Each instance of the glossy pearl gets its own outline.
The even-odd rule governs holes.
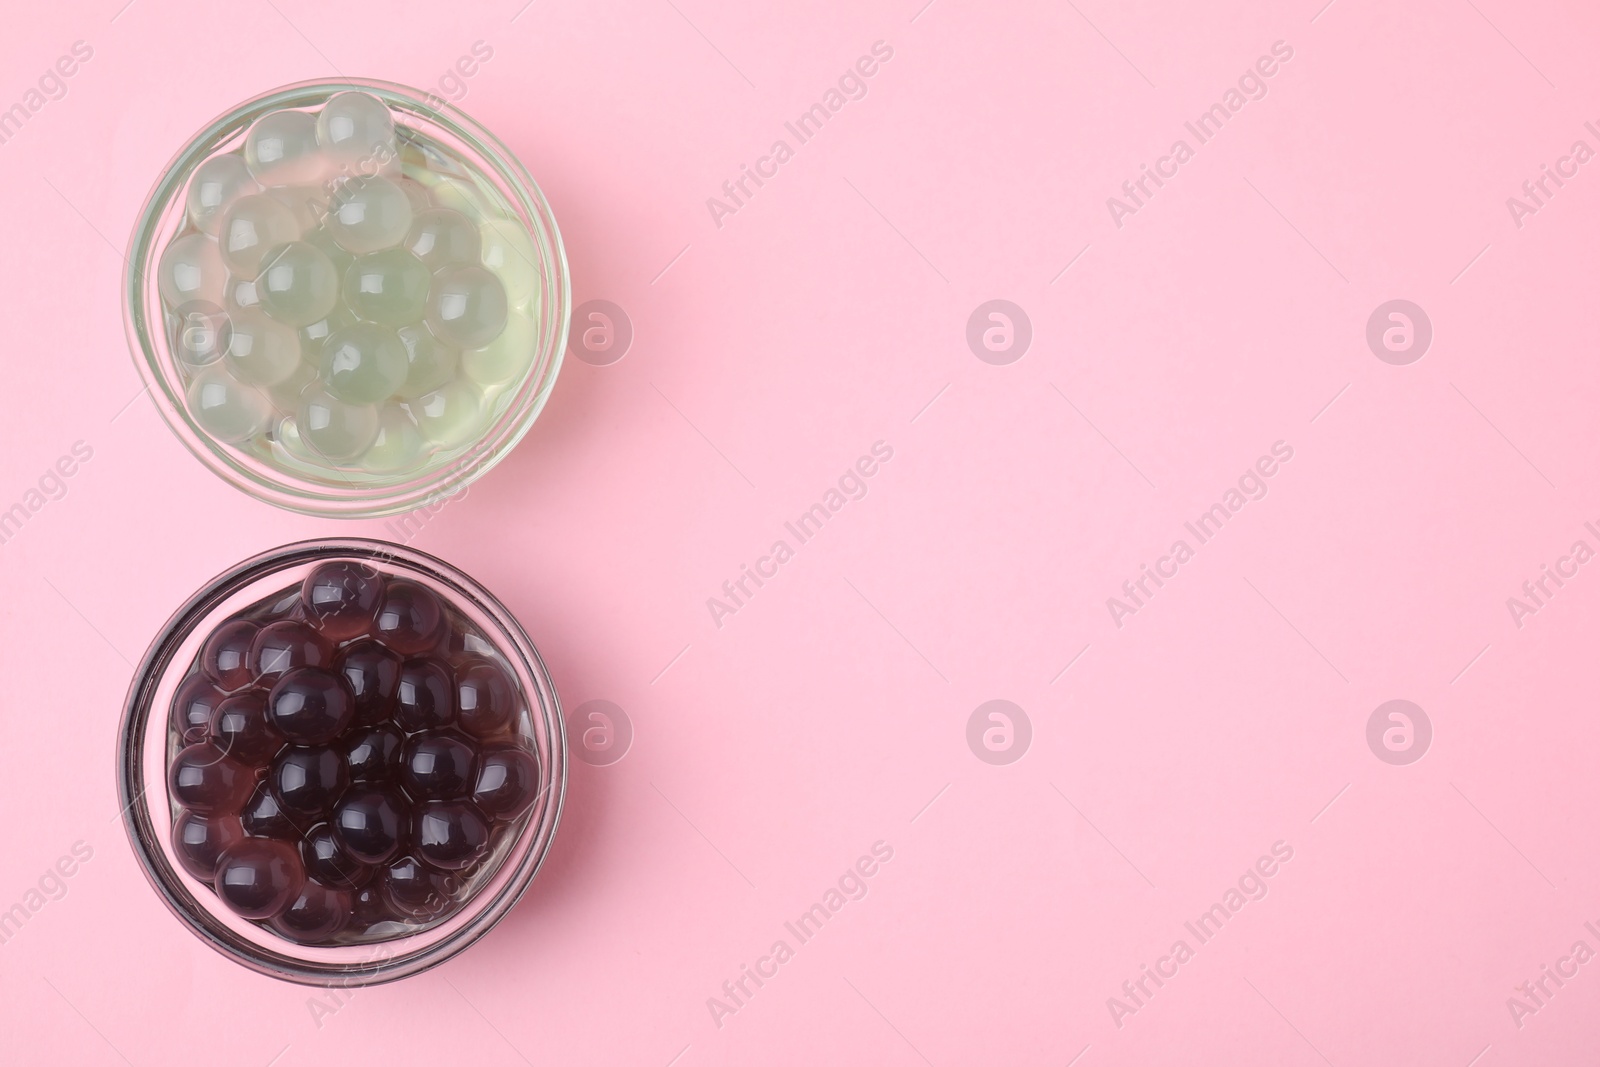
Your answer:
[[[516,819],[533,804],[538,792],[538,765],[531,753],[517,745],[503,745],[485,749],[482,755],[472,796],[479,809],[492,818],[504,821]]]
[[[377,615],[374,632],[388,647],[404,655],[417,655],[430,650],[437,644],[445,625],[444,609],[437,597],[430,591],[414,582],[402,579],[393,579],[388,582],[384,602]]]
[[[205,673],[194,673],[179,684],[172,701],[171,722],[186,745],[205,740],[209,734],[211,719],[216,709],[225,699],[222,692]]]
[[[298,239],[301,235],[301,228],[290,209],[273,196],[258,194],[239,198],[225,213],[218,237],[218,243],[222,259],[233,277],[254,281],[259,274],[268,251]]]
[[[322,745],[339,736],[354,719],[354,701],[348,684],[340,673],[320,667],[299,667],[282,674],[273,685],[267,697],[266,710],[268,721],[289,743],[301,745]]]
[[[201,814],[237,814],[254,786],[254,773],[241,763],[228,757],[208,741],[186,746],[173,758],[169,773],[169,789],[175,801],[184,807]]]
[[[298,840],[301,835],[301,828],[297,817],[290,814],[281,807],[268,782],[264,780],[258,784],[244,806],[241,816],[241,822],[246,832],[255,837],[270,837],[287,840]]]
[[[361,318],[390,327],[400,327],[419,322],[426,311],[428,294],[432,279],[429,270],[419,258],[402,248],[390,248],[358,256],[344,273],[344,302]]]
[[[463,352],[461,359],[462,370],[475,382],[484,387],[506,384],[522,379],[532,367],[536,355],[537,341],[535,323],[522,312],[514,311],[508,314],[503,331],[484,347]]]
[[[476,781],[478,766],[478,753],[475,747],[464,739],[447,733],[425,733],[414,735],[407,740],[401,756],[400,779],[408,794],[415,799],[463,799],[470,794]]]
[[[365,563],[349,560],[338,560],[321,564],[312,570],[301,583],[300,601],[306,614],[324,635],[335,641],[346,640],[366,632],[381,601],[384,580],[375,569]]]
[[[308,874],[313,878],[327,885],[343,888],[353,888],[363,883],[371,873],[371,868],[351,855],[337,838],[331,823],[319,823],[307,832],[300,844],[301,857]]]
[[[409,732],[438,729],[451,724],[454,718],[453,689],[451,674],[445,665],[433,659],[420,659],[407,662],[401,672],[394,710],[395,721],[403,729]]]
[[[268,252],[257,285],[261,308],[278,321],[297,327],[308,325],[327,316],[337,303],[339,295],[339,276],[334,264],[322,250],[304,241],[295,241]]]
[[[310,181],[319,178],[325,167],[318,153],[315,116],[305,112],[282,110],[269,113],[257,120],[245,140],[244,157],[253,175],[262,183],[278,185]]]
[[[242,691],[226,698],[217,706],[209,725],[209,737],[217,748],[250,768],[263,767],[283,745],[284,739],[267,717],[267,694],[258,689]]]
[[[291,670],[303,667],[327,667],[332,661],[331,649],[326,639],[305,623],[294,620],[278,620],[259,629],[251,647],[249,662],[252,679],[262,685],[270,687],[278,677]]]
[[[408,362],[407,377],[395,395],[404,399],[415,399],[440,389],[455,377],[461,357],[457,351],[439,343],[424,325],[401,326],[396,332],[406,350]]]
[[[520,303],[533,297],[540,282],[539,259],[526,230],[520,221],[502,218],[489,218],[479,224],[482,243],[482,263],[500,279],[511,303]]]
[[[334,241],[346,251],[359,255],[398,245],[410,228],[414,217],[411,203],[404,191],[385,177],[354,178],[342,184],[334,195],[326,226]]]
[[[348,925],[351,905],[350,896],[346,890],[307,880],[280,913],[272,918],[271,923],[275,930],[299,944],[314,944],[331,940]]]
[[[300,338],[296,330],[254,309],[242,309],[231,314],[231,335],[225,359],[227,368],[240,382],[259,387],[271,387],[287,382],[302,365]]]
[[[350,404],[373,404],[393,394],[405,379],[408,368],[404,347],[392,329],[367,321],[339,329],[329,336],[322,347],[321,375],[327,391],[334,398]]]
[[[214,879],[221,854],[227,849],[244,839],[244,832],[238,819],[230,814],[207,817],[189,811],[185,811],[175,820],[172,836],[174,850],[182,866],[194,877],[208,884]]]
[[[231,317],[225,310],[203,301],[191,301],[175,309],[171,314],[173,350],[181,362],[193,368],[213,363],[231,347],[233,328]]]
[[[329,195],[320,184],[288,185],[277,186],[264,190],[265,195],[276,200],[290,211],[300,232],[307,235],[307,240],[313,240],[312,235],[317,232],[328,211]]]
[[[472,805],[460,802],[434,801],[420,805],[413,819],[416,852],[420,858],[431,865],[446,870],[459,870],[472,866],[487,854],[489,837],[488,824]]]
[[[456,670],[456,700],[459,724],[465,732],[480,739],[503,735],[509,727],[515,706],[515,689],[503,669],[491,661],[486,660],[466,664]]]
[[[463,349],[478,348],[487,344],[504,329],[508,307],[506,290],[497,276],[483,267],[469,264],[453,264],[440,269],[434,276],[428,299],[427,322],[431,331],[442,343]]]
[[[362,457],[362,466],[377,472],[398,472],[413,469],[421,462],[425,446],[413,419],[405,409],[395,404],[384,404],[380,410],[378,435]]]
[[[249,656],[250,647],[261,627],[247,619],[234,619],[220,625],[205,639],[201,654],[201,668],[225,690],[230,692],[248,684],[252,677]]]
[[[334,814],[332,825],[339,842],[351,856],[363,863],[378,864],[386,863],[398,854],[404,843],[407,807],[402,797],[390,788],[354,788],[341,800]]]
[[[217,894],[230,909],[248,919],[267,920],[281,913],[299,892],[306,876],[296,849],[282,841],[248,838],[228,848],[219,858],[215,886]]]
[[[389,865],[380,873],[379,884],[382,895],[391,912],[402,917],[417,919],[429,919],[443,912],[452,901],[449,885],[441,872],[411,856],[405,856]]]
[[[176,239],[166,246],[158,262],[157,273],[158,291],[168,306],[175,308],[190,301],[201,301],[220,307],[227,273],[216,239],[202,233],[191,233]]]
[[[212,236],[217,234],[223,214],[236,198],[260,191],[260,187],[252,175],[242,156],[234,153],[225,153],[208,158],[196,168],[187,191],[185,204],[189,221],[201,231]]]
[[[313,454],[325,464],[336,464],[355,459],[370,446],[376,437],[378,429],[378,410],[371,405],[353,404],[334,398],[323,387],[312,387],[302,396],[297,414],[297,423],[302,440]]]
[[[448,383],[437,390],[406,403],[425,441],[441,449],[450,449],[462,446],[481,432],[488,419],[482,395],[470,382],[459,379]]]
[[[316,129],[318,142],[328,157],[340,166],[344,174],[374,173],[383,168],[393,166],[399,159],[393,119],[384,103],[369,93],[350,91],[334,95],[323,106],[317,118]]]
[[[321,818],[329,813],[348,783],[347,769],[341,752],[330,746],[292,747],[283,749],[273,761],[268,778],[277,802],[286,813],[308,819]]]
[[[469,218],[459,212],[446,208],[430,208],[416,214],[411,227],[404,239],[403,246],[421,260],[431,272],[452,263],[475,264],[480,262],[482,243],[478,228]]]
[[[356,723],[373,724],[391,715],[403,662],[402,655],[376,641],[366,640],[347,645],[339,654],[337,668],[345,678],[353,694]]]
[[[210,436],[225,443],[235,444],[247,441],[265,430],[270,420],[271,404],[267,397],[254,388],[241,382],[221,366],[215,364],[201,370],[190,383],[187,393],[187,405],[196,422]]]
[[[385,723],[361,730],[349,736],[345,746],[346,760],[352,783],[382,783],[394,779],[398,772],[405,735],[392,724]]]

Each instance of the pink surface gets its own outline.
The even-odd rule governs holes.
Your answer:
[[[10,339],[0,502],[29,512],[3,547],[0,910],[19,903],[24,919],[0,947],[0,1010],[8,1062],[251,1063],[518,1063],[1567,1064],[1592,1062],[1600,1016],[1600,817],[1594,783],[1600,564],[1576,560],[1600,548],[1600,364],[1593,359],[1593,241],[1600,208],[1597,132],[1596,15],[1580,3],[1467,0],[986,5],[950,0],[766,6],[693,0],[473,5],[159,2],[35,5],[1,42],[3,101],[40,105],[3,145]],[[158,169],[201,123],[256,92],[344,71],[453,93],[527,161],[562,223],[578,301],[611,300],[632,320],[632,348],[609,366],[569,359],[545,414],[513,456],[414,534],[504,597],[544,652],[567,707],[611,700],[633,723],[632,749],[607,767],[578,762],[548,867],[507,922],[462,957],[402,984],[331,996],[247,974],[190,937],[147,889],[117,822],[112,749],[131,664],[182,598],[241,557],[329,532],[393,536],[384,522],[338,524],[271,511],[206,474],[141,398],[121,330],[121,248]],[[1425,308],[1434,336],[1421,360],[1395,365],[1368,348],[1368,316],[1397,298]],[[1024,309],[1032,344],[1000,354],[967,345],[968,316],[995,298]],[[880,842],[893,852],[807,942],[787,929]],[[787,128],[878,43],[882,59],[806,142]],[[1368,720],[1388,700],[1414,701],[1432,727],[1405,735]],[[1204,144],[1188,127],[1244,78],[1236,112]],[[78,40],[94,51],[68,78],[26,94]],[[840,505],[804,544],[784,524],[830,501]],[[1570,175],[1537,205],[1521,189],[1545,164]],[[735,604],[721,590],[748,565],[772,574]],[[1185,527],[1220,502],[1229,518],[1204,544]],[[777,973],[735,1000],[722,987],[758,964]],[[28,496],[78,441],[93,457]],[[715,211],[744,164],[770,175]],[[449,74],[480,40],[494,52],[469,79]],[[1132,600],[1121,591],[1148,564],[1170,575]],[[1219,903],[1227,921],[1204,940],[1187,926]],[[877,445],[873,475],[827,495]],[[1142,164],[1169,175],[1131,199]]]

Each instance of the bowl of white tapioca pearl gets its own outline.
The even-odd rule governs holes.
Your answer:
[[[302,513],[354,516],[387,515],[435,503],[487,471],[526,434],[553,387],[566,341],[571,296],[564,250],[551,210],[525,166],[492,134],[448,103],[403,85],[355,80],[298,84],[246,101],[200,131],[167,167],[144,207],[130,246],[125,293],[126,322],[135,361],[162,418],[191,452],[226,481],[264,501]]]

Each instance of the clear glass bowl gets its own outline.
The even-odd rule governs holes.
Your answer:
[[[473,579],[432,556],[394,544],[368,539],[324,539],[295,543],[242,562],[201,588],[174,614],[148,650],[130,686],[119,737],[119,797],[130,842],[149,881],[173,913],[199,938],[236,962],[272,977],[306,984],[351,986],[387,982],[417,973],[458,954],[505,916],[532,882],[553,840],[564,800],[568,760],[564,727],[558,698],[536,649],[511,613]],[[186,871],[174,848],[172,830],[179,808],[169,794],[168,769],[173,743],[168,711],[203,642],[220,622],[301,580],[320,563],[354,560],[424,586],[496,645],[522,698],[525,714],[517,731],[538,762],[540,788],[535,801],[485,864],[468,878],[457,909],[432,922],[354,943],[308,946],[284,938],[269,926],[238,916],[216,896],[211,886]]]
[[[331,82],[306,82],[275,90],[239,105],[204,128],[175,156],[152,191],[135,226],[128,253],[123,312],[131,351],[161,417],[184,445],[218,476],[258,499],[305,514],[357,517],[392,515],[440,500],[486,472],[508,453],[529,429],[553,388],[564,353],[571,310],[570,281],[561,238],[549,206],[525,167],[500,140],[452,105],[403,85],[358,79]],[[356,89],[380,99],[394,116],[401,160],[426,158],[455,169],[494,209],[520,223],[534,250],[539,278],[528,306],[536,310],[533,356],[528,371],[518,379],[491,387],[492,414],[478,436],[432,457],[425,465],[397,474],[374,473],[352,465],[314,465],[295,461],[294,450],[264,434],[263,439],[239,446],[220,441],[197,422],[186,401],[185,366],[175,353],[174,339],[189,330],[163,304],[157,283],[157,265],[164,249],[186,224],[186,191],[196,167],[214,156],[239,149],[257,118],[280,109],[316,110],[335,94]],[[220,329],[216,307],[199,328],[203,332]]]

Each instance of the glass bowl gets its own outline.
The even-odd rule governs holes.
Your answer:
[[[173,615],[148,650],[130,686],[120,732],[118,768],[119,797],[130,842],[149,881],[172,912],[200,939],[239,964],[276,978],[308,984],[350,986],[387,982],[417,973],[458,954],[506,915],[533,880],[554,837],[564,799],[568,759],[564,727],[557,696],[537,651],[511,613],[472,578],[432,556],[394,544],[368,539],[321,539],[291,544],[240,563],[201,588]],[[513,728],[519,742],[537,761],[539,790],[531,806],[509,826],[479,867],[451,886],[456,908],[426,922],[388,923],[340,943],[309,945],[288,939],[270,925],[244,918],[224,904],[210,884],[190,874],[174,847],[172,830],[182,808],[170,794],[169,760],[180,744],[168,713],[178,689],[195,664],[202,645],[218,624],[261,603],[295,591],[313,568],[334,561],[351,561],[426,587],[462,621],[488,639],[521,698]]]
[[[134,360],[164,422],[190,451],[225,481],[267,503],[306,514],[357,517],[394,515],[446,497],[500,461],[527,432],[552,390],[565,351],[570,311],[570,282],[562,242],[550,208],[526,169],[503,143],[455,107],[418,90],[386,82],[348,79],[291,85],[246,101],[203,128],[170,162],[148,198],[135,227],[128,252],[124,296],[125,323]],[[386,105],[394,121],[396,150],[350,163],[332,160],[299,187],[310,199],[294,206],[303,227],[313,228],[365,178],[423,175],[434,201],[504,223],[527,239],[537,276],[525,301],[512,301],[533,323],[525,373],[509,369],[510,380],[476,381],[464,393],[481,397],[485,414],[406,469],[383,471],[315,448],[283,414],[300,404],[299,379],[259,389],[278,406],[267,427],[231,444],[206,428],[191,410],[187,392],[208,359],[220,371],[223,360],[208,350],[226,350],[231,336],[230,317],[240,313],[230,276],[223,301],[164,305],[158,281],[158,264],[170,241],[192,228],[186,201],[191,177],[203,162],[242,150],[256,120],[276,110],[318,111],[334,94],[352,91],[366,92]],[[304,358],[313,365],[318,357],[303,335]],[[341,304],[327,318],[332,329],[347,309]],[[435,411],[452,405],[440,391]],[[506,344],[522,360],[522,343]]]

